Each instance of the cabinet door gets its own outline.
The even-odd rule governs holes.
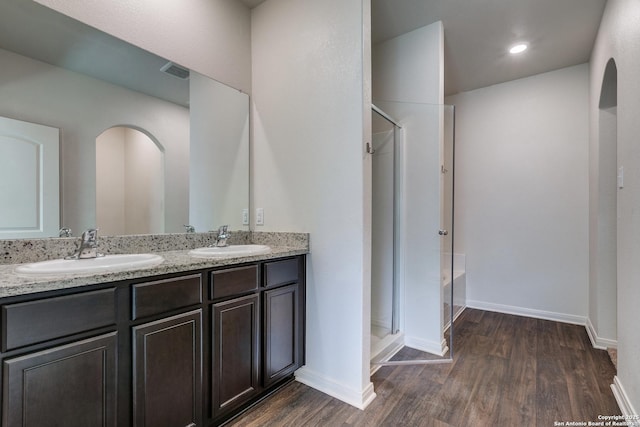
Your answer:
[[[5,392],[3,402],[3,426],[39,427],[44,426],[84,427],[91,426],[116,426],[116,421],[116,332],[6,360],[3,364],[3,388]]]
[[[202,309],[140,325],[133,328],[133,419],[135,427],[183,427],[201,425],[202,391],[202,366],[201,321]]]
[[[299,287],[298,283],[266,291],[264,291],[264,386],[267,387],[282,378],[294,372],[300,365],[299,357],[300,353],[299,330],[300,326]]]
[[[213,305],[212,328],[213,357],[212,376],[212,405],[214,418],[224,414],[236,408],[256,395],[259,390],[259,293],[219,303]]]

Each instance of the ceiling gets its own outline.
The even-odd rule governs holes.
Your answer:
[[[439,21],[443,22],[445,38],[445,94],[450,95],[570,66],[588,62],[604,8],[606,0],[371,0],[372,10],[372,40],[374,44]],[[517,56],[510,55],[507,51],[510,45],[519,41],[529,42],[530,48],[524,53]],[[265,0],[239,0],[252,9]]]
[[[267,0],[238,0],[246,6],[250,8],[253,8]]]
[[[570,66],[588,62],[604,8],[606,0],[372,0],[372,37],[375,44],[437,21],[443,21],[445,45],[445,94],[450,95]],[[520,41],[529,42],[529,49],[520,55],[512,55],[507,52],[510,45]]]
[[[372,0],[372,40],[375,44],[438,21],[443,21],[445,39],[445,94],[450,95],[570,66],[588,62],[606,0]],[[65,62],[67,66],[77,67],[80,72],[109,75],[121,80],[134,80],[149,88],[160,87],[166,92],[183,92],[185,83],[157,71],[166,61],[137,48],[123,49],[119,40],[104,34],[88,34],[91,29],[34,3],[20,0],[3,0],[0,16],[0,47],[19,52],[23,49],[31,49],[27,54],[54,64]],[[111,52],[98,53],[94,45],[84,47],[85,54],[94,54],[89,59],[77,53],[82,47],[76,42],[78,35],[84,39],[91,38]],[[135,77],[132,60],[128,55],[146,56],[149,69]],[[507,53],[508,46],[517,41],[527,41],[531,47],[521,55],[514,56]],[[255,7],[265,0],[239,0],[249,8]],[[163,99],[175,99],[178,95],[162,94]],[[67,44],[59,41],[60,35],[70,38]],[[184,105],[188,102],[183,98],[176,102]],[[92,66],[95,70],[89,71],[80,68]],[[66,46],[74,46],[73,53]]]

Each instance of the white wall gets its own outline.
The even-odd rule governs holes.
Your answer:
[[[437,22],[375,45],[372,50],[373,90],[373,100],[411,102],[433,104],[442,104],[444,100],[444,32],[442,22]]]
[[[367,188],[370,177],[370,158],[364,153],[364,143],[370,136],[369,60],[366,34],[370,18],[369,1],[322,0],[269,0],[252,11],[253,177],[254,207],[264,207],[265,225],[257,230],[311,232],[311,245],[307,268],[307,343],[306,366],[297,372],[297,379],[357,407],[365,407],[375,395],[369,378],[370,260]]]
[[[62,226],[71,227],[75,233],[96,226],[95,210],[96,204],[95,139],[105,130],[114,126],[122,125],[144,129],[161,143],[165,149],[165,193],[166,231],[180,232],[188,219],[189,177],[189,110],[183,107],[37,61],[0,49],[0,115],[60,128]]]
[[[132,0],[109,1],[95,0],[35,0],[42,4],[137,46],[236,88],[251,93],[251,40],[250,11],[238,0],[184,0],[178,1]]]
[[[373,84],[373,97],[377,105],[401,123],[403,127],[398,143],[401,147],[401,202],[400,258],[401,318],[400,326],[405,335],[405,345],[438,354],[443,353],[440,251],[441,240],[437,233],[440,228],[441,193],[440,188],[440,167],[443,151],[443,115],[439,105],[443,103],[444,73],[444,38],[442,22],[438,22],[373,46],[372,58]],[[384,100],[403,101],[397,103]]]
[[[590,88],[591,97],[590,108],[590,122],[591,156],[598,156],[600,145],[599,134],[599,101],[605,68],[610,58],[615,60],[618,72],[617,87],[617,139],[619,164],[625,168],[624,190],[618,191],[618,221],[617,244],[618,263],[617,274],[617,303],[618,317],[617,325],[618,365],[616,387],[618,402],[625,413],[637,413],[640,408],[640,367],[638,361],[640,350],[640,336],[637,332],[637,312],[640,301],[640,262],[640,216],[640,147],[637,142],[640,131],[640,80],[637,73],[640,68],[640,2],[633,0],[608,0],[590,62],[591,71]]]
[[[585,324],[588,307],[588,90],[589,68],[584,64],[452,96],[445,101],[456,107],[456,189],[455,198],[456,252],[466,253],[467,302],[469,306],[555,319]]]

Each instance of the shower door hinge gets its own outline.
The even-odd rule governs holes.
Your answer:
[[[373,147],[371,143],[367,142],[366,145],[366,152],[370,154],[374,154],[375,153],[375,149]]]

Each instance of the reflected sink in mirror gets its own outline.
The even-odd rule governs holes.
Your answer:
[[[106,255],[102,257],[85,259],[72,259],[74,260],[61,259],[37,262],[21,265],[15,268],[15,272],[20,274],[35,275],[60,275],[84,273],[117,272],[152,267],[158,265],[164,261],[164,257],[153,254],[120,254],[118,255]]]
[[[237,257],[258,255],[268,253],[272,250],[269,246],[256,244],[249,244],[245,245],[231,245],[224,247],[202,247],[189,251],[190,256],[198,258],[214,258]]]

